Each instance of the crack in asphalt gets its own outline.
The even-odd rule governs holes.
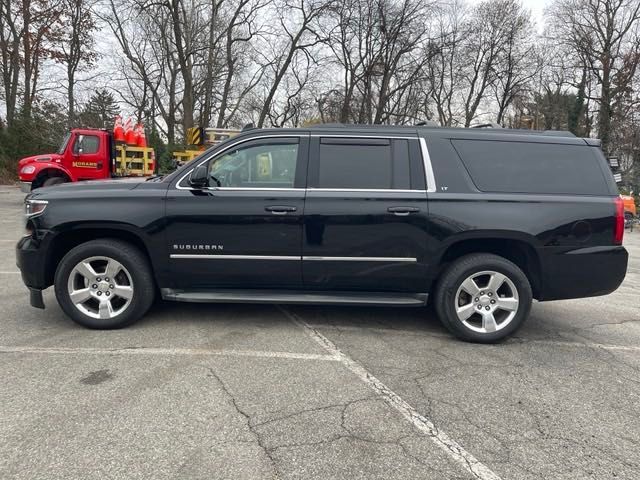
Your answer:
[[[252,434],[254,435],[257,445],[262,449],[272,465],[273,473],[273,478],[277,479],[280,478],[279,472],[276,460],[273,458],[272,453],[264,444],[262,438],[252,425],[250,415],[239,407],[234,396],[213,368],[208,367],[210,374],[219,384],[223,391],[228,397],[233,407],[241,416],[245,418],[247,426]]]

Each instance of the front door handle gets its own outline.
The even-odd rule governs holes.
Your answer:
[[[275,205],[271,206],[267,206],[265,207],[265,211],[271,212],[272,214],[279,215],[284,215],[288,213],[296,212],[297,211],[297,207],[293,206],[279,205]]]
[[[399,206],[395,207],[390,207],[386,210],[389,212],[399,216],[406,216],[412,213],[415,213],[420,211],[420,209],[416,207],[402,206]]]

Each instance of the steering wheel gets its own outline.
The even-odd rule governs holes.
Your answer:
[[[216,183],[217,187],[221,187],[222,186],[220,180],[217,178],[212,174],[210,174],[210,179],[211,179]]]

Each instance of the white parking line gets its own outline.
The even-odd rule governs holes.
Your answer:
[[[21,271],[0,271],[0,274],[5,274],[9,275],[18,274],[19,276],[20,272]]]
[[[357,362],[345,354],[331,341],[296,315],[282,307],[278,307],[292,322],[300,327],[315,341],[320,345],[333,357],[337,357],[342,364],[369,386],[391,406],[416,427],[420,431],[425,434],[440,448],[467,471],[480,480],[500,480],[499,476],[482,463],[428,419],[420,413]]]
[[[621,351],[640,352],[640,346],[629,346],[619,345],[603,344],[587,342],[556,341],[554,340],[525,340],[523,341],[518,341],[508,342],[504,344],[528,345],[529,344],[540,344],[565,347],[581,347],[595,349],[599,349],[617,351]]]
[[[408,330],[360,326],[346,326],[330,324],[307,323],[308,326],[315,329],[322,328],[333,330],[337,332],[368,332],[387,335],[386,334],[416,337],[416,336],[449,339],[453,338],[450,334],[423,330]],[[497,345],[497,347],[511,345],[544,344],[565,347],[603,349],[603,350],[640,352],[640,346],[631,346],[595,343],[591,342],[548,340],[513,339]]]
[[[164,355],[187,356],[223,356],[242,357],[275,358],[322,361],[341,361],[338,357],[330,355],[286,352],[225,349],[219,350],[184,348],[157,348],[151,347],[129,348],[102,348],[80,347],[76,348],[60,347],[11,346],[0,346],[0,353],[54,354],[67,355]]]

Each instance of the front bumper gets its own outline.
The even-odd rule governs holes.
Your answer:
[[[616,290],[624,280],[626,273],[628,261],[628,254],[625,248],[621,246],[600,246],[583,248],[566,251],[557,251],[555,246],[541,249],[545,252],[541,256],[542,277],[539,299],[543,301],[552,300],[578,298],[606,295]]]
[[[21,192],[25,193],[29,193],[31,192],[32,182],[22,182],[21,180],[20,184],[20,188]]]
[[[42,242],[36,240],[30,236],[26,236],[20,239],[16,247],[16,263],[21,273],[22,279],[25,285],[31,289],[41,290],[49,286],[46,276],[46,266],[45,249],[42,248]]]

